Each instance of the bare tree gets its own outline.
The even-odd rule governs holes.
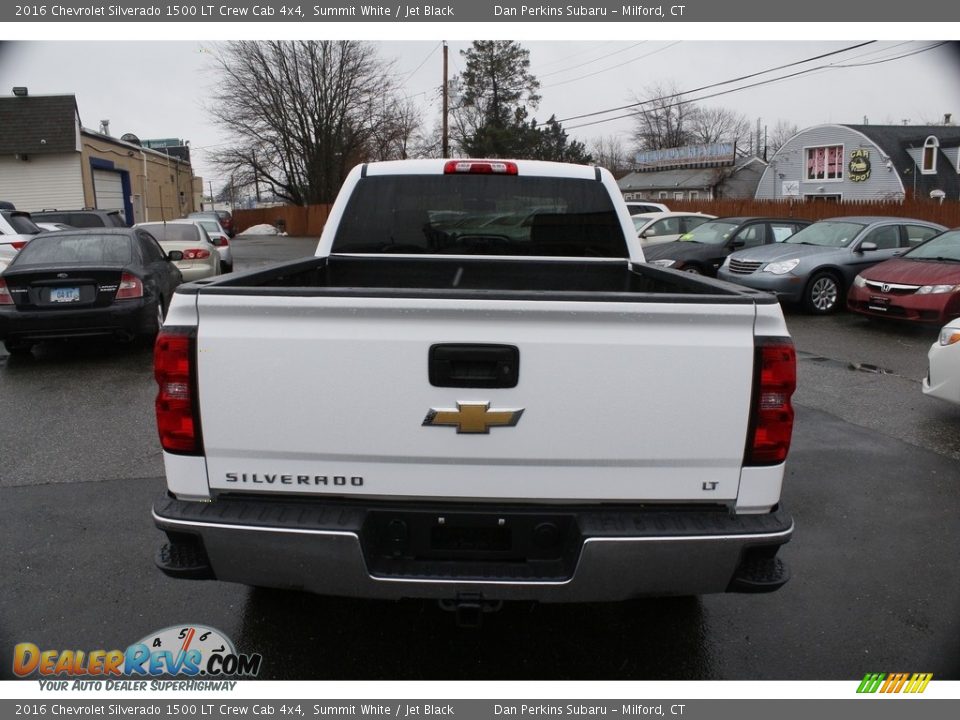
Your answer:
[[[626,150],[620,136],[610,135],[605,137],[595,138],[590,145],[590,151],[596,164],[611,171],[615,177],[619,178],[629,173],[633,166],[632,159]]]
[[[370,159],[377,160],[407,159],[412,156],[422,120],[418,107],[409,99],[400,99],[384,95],[381,106],[377,111],[380,119],[372,129],[367,153]]]
[[[656,85],[645,89],[642,97],[635,95],[634,100],[639,104],[634,121],[635,125],[633,139],[638,150],[654,150],[684,146],[691,143],[690,115],[692,108],[690,102],[685,100],[674,85]]]
[[[766,147],[767,151],[767,157],[771,157],[791,138],[798,133],[798,129],[797,125],[786,120],[779,119],[773,129],[767,135]]]
[[[221,76],[209,110],[231,139],[229,146],[210,154],[218,168],[238,178],[251,179],[259,187],[266,185],[272,194],[289,202],[302,205],[332,201],[351,166],[380,152],[383,139],[374,137],[386,113],[392,112],[393,89],[389,74],[389,65],[379,59],[371,45],[354,41],[233,41],[222,46],[216,62]],[[386,143],[396,147],[396,136]]]
[[[742,150],[749,150],[751,146],[751,131],[750,124],[745,115],[726,108],[705,108],[695,107],[690,110],[688,124],[690,141],[694,144],[703,145],[719,143],[736,143]]]

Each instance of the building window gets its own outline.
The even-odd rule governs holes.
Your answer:
[[[699,191],[690,191],[690,200],[697,200],[701,197]]]
[[[819,180],[835,180],[839,181],[843,179],[843,146],[838,144],[833,146],[813,147],[806,148],[806,179],[810,181]]]
[[[660,191],[658,195],[658,199],[668,199],[668,193],[665,191]]]
[[[674,194],[674,200],[682,201],[684,198],[684,192],[682,191],[675,191]]]
[[[930,136],[925,140],[923,151],[921,172],[925,174],[936,174],[936,169],[937,151],[939,147],[938,139],[934,136]]]

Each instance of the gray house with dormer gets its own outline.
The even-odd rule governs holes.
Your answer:
[[[758,184],[755,195],[756,199],[779,199],[790,198],[819,201],[880,200],[908,197],[960,200],[960,127],[951,124],[924,126],[898,125],[862,125],[828,124],[804,129],[789,140],[772,156]]]

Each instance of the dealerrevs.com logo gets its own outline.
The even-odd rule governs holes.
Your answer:
[[[201,625],[189,624],[169,627],[151,634],[122,650],[71,650],[41,649],[36,644],[27,642],[17,644],[14,649],[13,671],[16,677],[23,678],[37,675],[42,678],[103,679],[173,676],[196,678],[257,677],[261,668],[262,658],[261,654],[238,654],[232,641],[217,629]]]
[[[866,673],[856,692],[870,694],[874,693],[889,694],[899,693],[916,694],[923,693],[933,677],[932,673]]]

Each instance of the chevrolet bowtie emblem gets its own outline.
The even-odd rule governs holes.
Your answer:
[[[439,409],[431,408],[423,422],[423,426],[456,426],[458,435],[471,433],[488,434],[491,427],[511,427],[517,425],[525,409],[500,409],[490,410],[490,403],[457,403],[457,409]]]

